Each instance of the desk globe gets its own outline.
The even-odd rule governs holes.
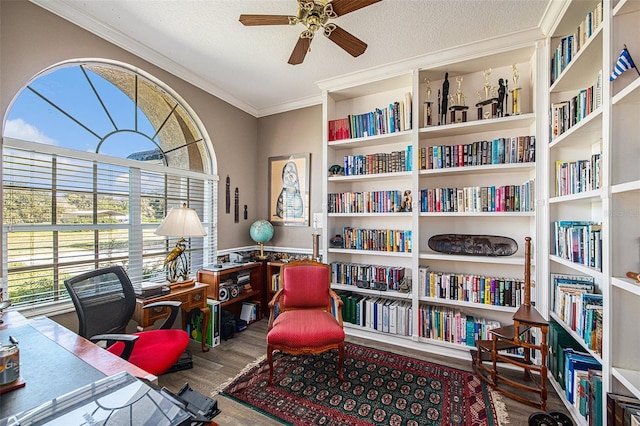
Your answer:
[[[251,225],[250,230],[250,235],[252,239],[259,245],[260,249],[260,255],[257,257],[262,260],[266,259],[266,256],[264,256],[264,243],[268,242],[273,236],[274,230],[272,224],[266,220],[262,219],[256,221]]]

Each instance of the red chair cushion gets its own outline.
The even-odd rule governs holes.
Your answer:
[[[274,321],[272,329],[267,333],[267,343],[274,346],[283,346],[291,348],[320,348],[337,344],[344,341],[345,335],[343,328],[337,322],[333,315],[327,312],[318,310],[295,310],[280,313]]]
[[[329,303],[330,271],[328,265],[296,265],[289,267],[285,267],[283,273],[283,304],[288,308],[294,307],[301,308],[326,307]]]
[[[162,374],[176,362],[187,347],[189,342],[189,336],[185,331],[176,329],[170,329],[166,330],[151,330],[133,334],[140,336],[135,343],[133,351],[128,361],[151,374],[158,376]],[[125,348],[123,342],[117,342],[111,346],[107,350],[112,353],[119,356]]]

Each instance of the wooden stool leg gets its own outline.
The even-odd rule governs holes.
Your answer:
[[[491,381],[494,386],[496,386],[497,382],[497,344],[498,338],[495,334],[492,337],[492,349],[491,353],[492,363],[491,377]]]

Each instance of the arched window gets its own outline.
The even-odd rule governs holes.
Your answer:
[[[196,210],[207,232],[207,237],[187,239],[192,272],[213,261],[217,247],[216,231],[217,180],[215,159],[201,124],[172,90],[150,76],[126,65],[95,61],[76,62],[57,65],[35,77],[15,98],[7,114],[4,128],[2,174],[3,204],[3,266],[7,287],[5,291],[16,306],[55,302],[67,297],[63,282],[65,278],[87,270],[114,264],[124,264],[134,284],[163,274],[163,260],[178,238],[157,237],[154,231],[170,209],[185,203]]]

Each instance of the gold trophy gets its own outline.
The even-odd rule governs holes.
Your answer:
[[[423,127],[432,126],[432,114],[433,110],[432,106],[433,102],[431,99],[431,88],[429,79],[425,79],[426,85],[426,98],[424,102],[423,119]]]
[[[514,88],[510,90],[511,96],[511,103],[512,115],[517,115],[521,114],[521,89],[518,85],[519,73],[517,69],[515,64],[512,64],[511,67],[513,72],[513,76]]]
[[[480,100],[476,103],[477,113],[477,120],[495,118],[498,114],[498,97],[495,86],[494,88],[489,81],[489,77],[492,71],[490,67],[489,69],[482,72],[485,79],[484,90],[484,100]],[[485,110],[485,106],[490,106],[491,109]],[[480,91],[477,98],[481,99]]]
[[[461,85],[463,81],[463,77],[457,77],[456,80],[458,84],[458,87],[455,95],[450,95],[450,100],[451,106],[449,107],[450,113],[450,119],[451,123],[459,123],[467,121],[467,111],[469,107],[466,104],[466,97],[461,90]]]

